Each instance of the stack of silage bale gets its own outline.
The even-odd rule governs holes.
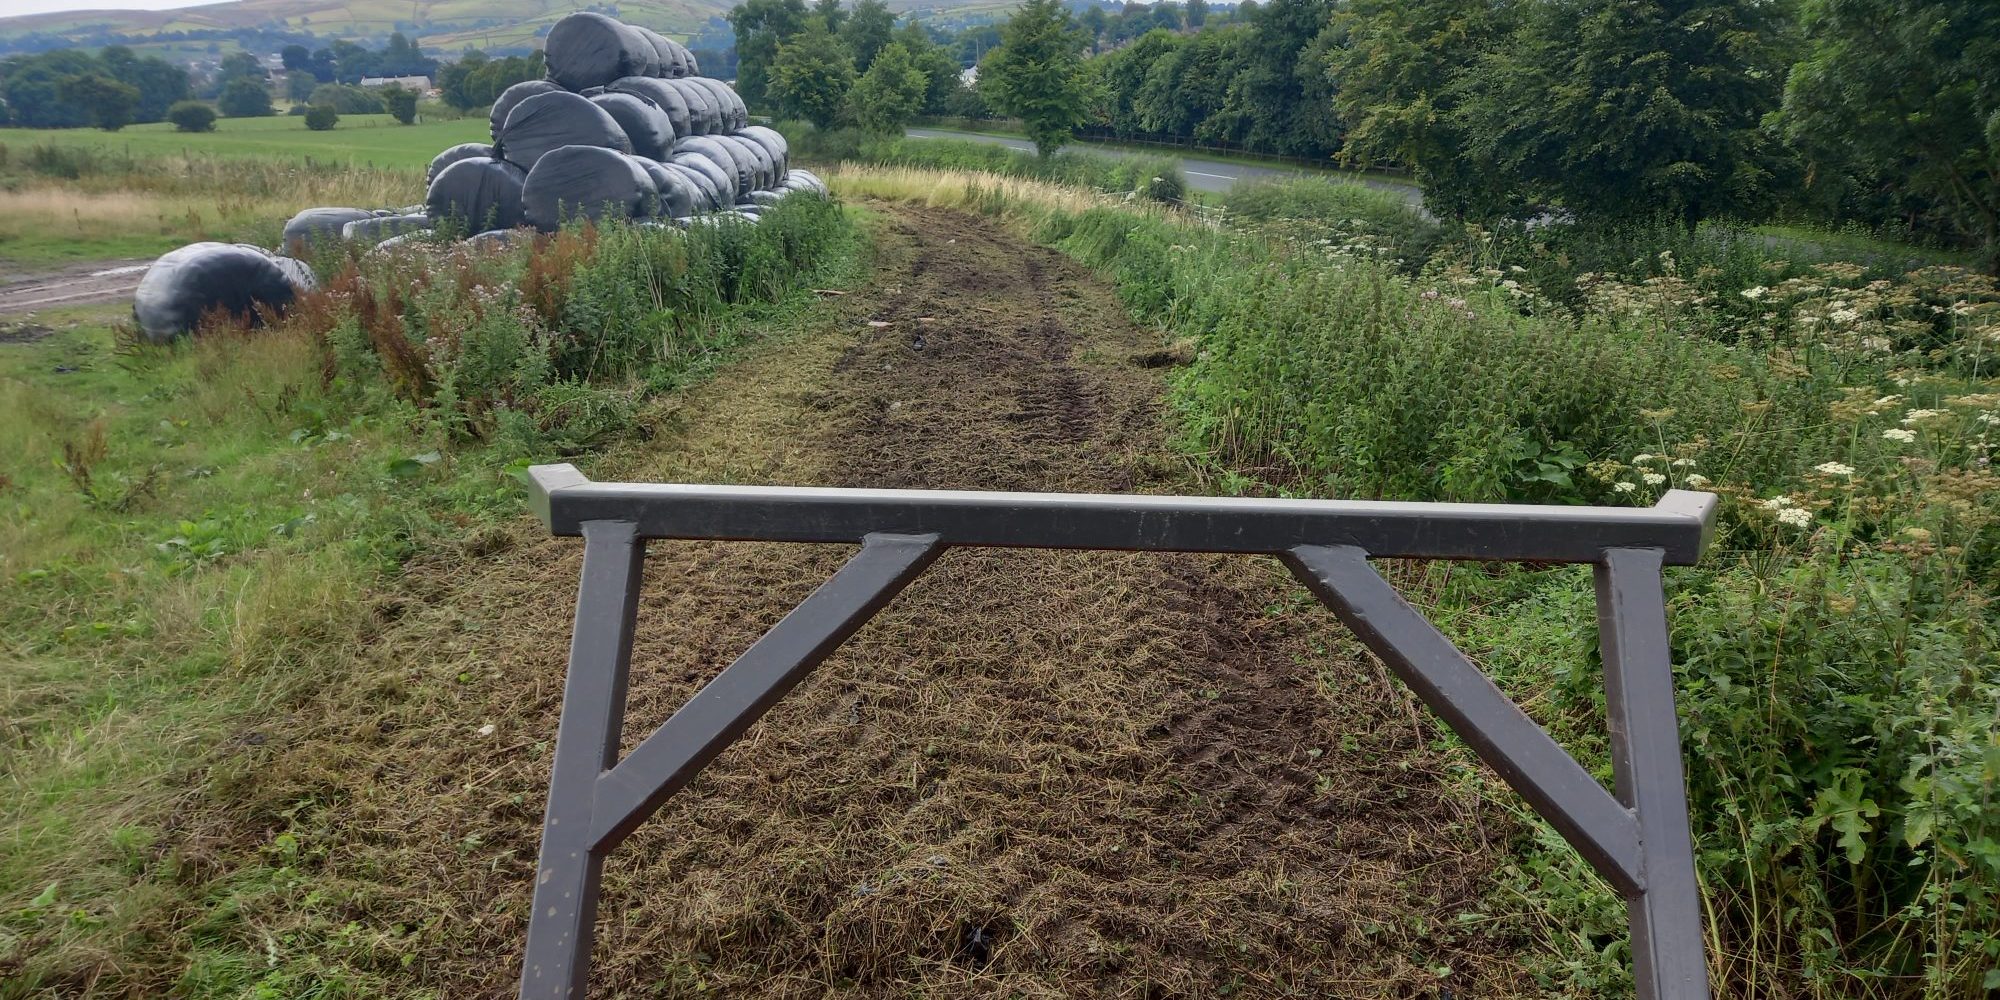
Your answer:
[[[797,192],[825,195],[825,183],[808,171],[790,169],[786,139],[773,129],[750,124],[744,102],[725,82],[702,77],[688,49],[651,31],[591,11],[567,15],[552,27],[545,44],[547,79],[516,84],[498,97],[490,113],[491,144],[465,143],[442,151],[429,165],[425,204],[399,209],[318,208],[302,212],[284,228],[284,253],[338,241],[381,248],[445,229],[484,243],[504,241],[516,226],[552,232],[568,220],[612,218],[684,222],[706,214],[753,224],[763,208]],[[312,283],[309,271],[295,262],[246,245],[196,244],[162,258],[141,281],[134,313],[149,339],[166,340],[189,331],[202,313],[219,306],[249,317],[260,304],[277,311]],[[261,290],[254,302],[235,303],[223,286]],[[267,280],[273,273],[287,278],[289,295]]]

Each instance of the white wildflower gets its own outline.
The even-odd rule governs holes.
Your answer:
[[[1683,468],[1695,466],[1696,462],[1694,458],[1689,457],[1675,458],[1670,464],[1675,467]]]
[[[1768,289],[1762,286],[1758,286],[1742,290],[1739,294],[1743,297],[1749,300],[1755,301],[1760,299],[1768,293]]]
[[[1992,426],[2000,426],[2000,413],[1983,413],[1976,418],[1980,423]]]
[[[496,730],[496,725],[489,723],[484,725],[477,730],[477,734],[482,737],[493,735]]]
[[[1794,507],[1779,511],[1776,516],[1779,522],[1802,528],[1810,526],[1813,521],[1813,516],[1809,511]]]
[[[1649,453],[1643,453],[1634,456],[1632,460],[1633,464],[1643,464],[1653,460],[1657,457]]]
[[[1630,482],[1622,481],[1613,484],[1614,491],[1620,493],[1631,493],[1637,491],[1637,485]]]
[[[1787,495],[1780,495],[1761,502],[1764,509],[1775,511],[1795,506],[1795,502]]]
[[[1852,323],[1860,319],[1860,314],[1852,309],[1836,309],[1828,314],[1828,318],[1837,323],[1846,324]]]
[[[1666,482],[1667,477],[1661,473],[1651,472],[1644,472],[1642,478],[1646,484],[1652,486],[1659,486]]]
[[[1686,485],[1695,489],[1704,489],[1711,485],[1712,481],[1709,478],[1699,474],[1690,474],[1685,477]]]
[[[1933,409],[1912,409],[1907,411],[1900,422],[1906,426],[1913,426],[1924,420],[1942,415],[1944,411]]]
[[[1882,437],[1887,440],[1905,443],[1914,442],[1916,435],[1914,431],[1899,428],[1883,430]]]
[[[1855,471],[1854,467],[1840,462],[1825,462],[1815,467],[1818,472],[1829,475],[1842,476],[1852,476]]]

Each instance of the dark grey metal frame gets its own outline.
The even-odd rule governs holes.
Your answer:
[[[533,506],[553,534],[585,538],[584,562],[520,991],[523,999],[585,997],[603,857],[951,546],[1261,553],[1276,556],[1486,762],[1548,820],[1627,901],[1639,1000],[1707,1000],[1709,991],[1669,655],[1662,566],[1693,564],[1709,541],[1717,500],[1712,494],[1672,490],[1651,509],[982,492],[592,483],[569,464],[530,468]],[[1371,557],[1593,563],[1615,782],[1609,793],[1368,564]],[[860,543],[859,553],[628,754],[617,759],[645,542],[655,538]]]

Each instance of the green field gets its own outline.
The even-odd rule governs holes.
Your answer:
[[[42,130],[0,128],[0,147],[60,146],[104,149],[137,157],[204,155],[261,158],[308,158],[315,162],[394,169],[424,167],[442,149],[459,143],[488,140],[487,121],[482,117],[399,126],[389,115],[345,115],[335,129],[318,133],[305,128],[302,117],[284,117],[219,119],[215,133],[181,133],[165,122],[132,126],[114,133],[81,129]]]

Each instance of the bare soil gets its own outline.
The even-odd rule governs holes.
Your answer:
[[[119,259],[72,264],[56,270],[12,273],[0,269],[0,316],[15,315],[51,308],[114,302],[131,297],[149,261],[134,259]]]
[[[1269,561],[1204,556],[955,550],[628,841],[607,865],[595,980],[599,997],[1487,997],[1527,991],[1509,958],[1528,944],[1483,936],[1456,918],[1479,909],[1509,821],[1473,798],[1461,763],[1432,749],[1437,730]],[[175,831],[182,878],[225,885],[273,857],[272,837],[289,828],[310,889],[249,898],[243,918],[279,942],[291,928],[352,922],[365,930],[348,959],[452,997],[511,997],[526,917],[581,552],[577,540],[544,538],[525,523],[415,568],[403,592],[372,609],[382,624],[366,676],[341,680],[228,750]],[[1159,335],[1132,325],[1110,289],[1077,265],[970,216],[882,205],[875,277],[790,337],[646,416],[647,442],[585,468],[594,478],[905,487],[1166,491],[1190,486],[1166,445]],[[650,550],[625,741],[628,749],[845,560],[849,547],[657,542]]]

